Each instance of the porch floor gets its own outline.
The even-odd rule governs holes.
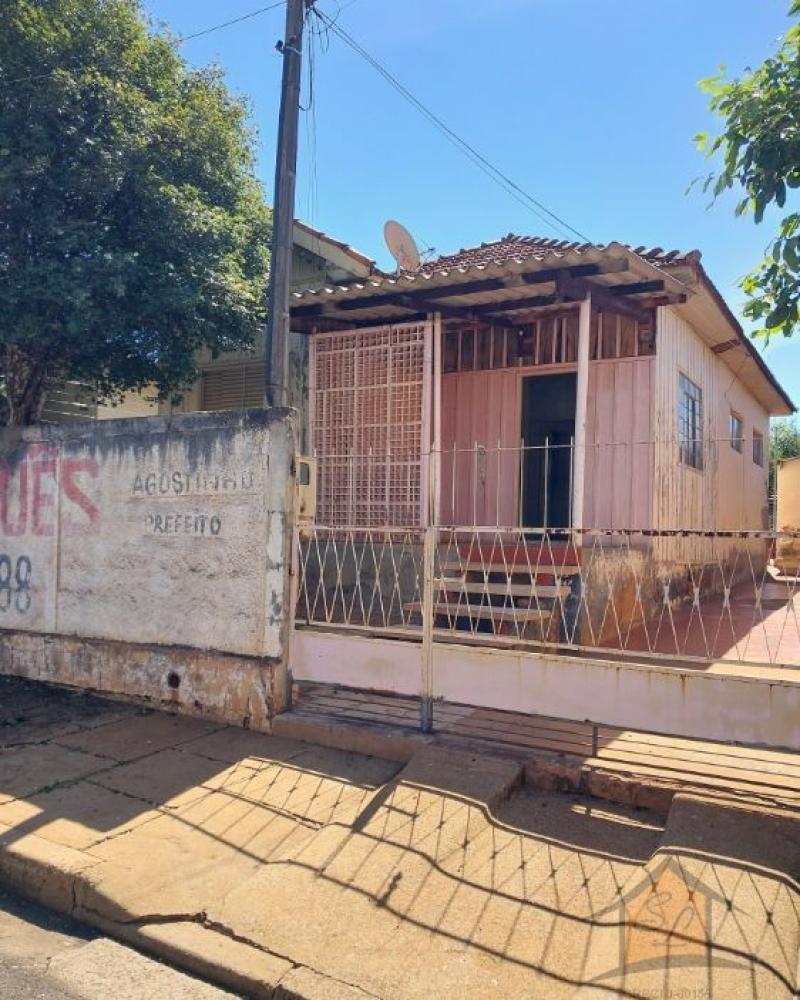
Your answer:
[[[601,644],[607,648],[638,652],[660,653],[666,656],[688,656],[711,660],[722,660],[754,663],[800,665],[800,590],[797,579],[773,579],[764,584],[761,603],[756,603],[753,582],[742,583],[732,588],[729,607],[725,607],[722,597],[704,597],[700,609],[685,606],[673,612],[671,617],[665,613],[643,625],[621,628]]]
[[[524,763],[526,778],[532,784],[569,791],[589,792],[603,798],[666,809],[675,792],[692,792],[800,813],[800,753],[662,735],[642,731],[438,702],[434,706],[434,735],[424,737],[419,730],[419,699],[324,685],[296,684],[294,709],[275,719],[274,732],[361,751],[372,745],[376,755],[389,753],[402,757],[406,743],[409,756],[424,740],[516,757]]]

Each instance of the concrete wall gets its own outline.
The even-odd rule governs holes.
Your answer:
[[[0,643],[18,659],[6,669],[30,674],[36,667],[18,662],[32,647],[10,641],[15,634],[107,641],[158,650],[183,649],[178,659],[185,665],[190,650],[202,650],[280,666],[286,636],[290,550],[286,541],[293,503],[293,432],[288,410],[202,414],[36,427],[0,433]],[[82,679],[80,661],[90,655],[74,648],[70,683],[92,682],[93,672],[87,665]],[[101,689],[138,695],[141,685],[116,682]]]
[[[434,697],[455,703],[654,731],[672,735],[800,749],[800,672],[785,668],[716,663],[703,670],[573,657],[434,642],[432,661]],[[291,679],[332,683],[415,696],[420,690],[423,644],[304,630],[294,632],[290,659]]]

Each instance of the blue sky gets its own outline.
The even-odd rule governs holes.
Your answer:
[[[744,299],[736,281],[761,258],[771,234],[769,217],[761,226],[733,217],[733,197],[710,208],[699,189],[686,194],[687,185],[708,168],[692,142],[695,133],[716,127],[696,82],[724,64],[732,74],[763,60],[787,26],[788,0],[678,0],[657,4],[626,0],[370,0],[319,0],[319,7],[333,16],[342,4],[339,23],[449,125],[534,196],[592,240],[702,249],[705,267],[738,315]],[[512,232],[562,237],[484,176],[339,39],[315,41],[313,110],[302,114],[297,215],[391,266],[381,238],[384,220],[399,218],[423,245],[443,253]],[[259,170],[271,198],[275,132],[281,65],[273,44],[282,35],[283,9],[279,9],[184,44],[184,55],[198,65],[215,59],[226,69],[231,87],[250,99],[259,133]],[[185,35],[267,4],[263,0],[144,0],[151,15]],[[765,357],[794,399],[800,404],[800,335],[769,346]]]

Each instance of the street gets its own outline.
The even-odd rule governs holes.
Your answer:
[[[107,1000],[112,996],[117,1000],[156,1000],[161,997],[173,1000],[235,1000],[234,995],[182,974],[96,933],[92,929],[14,896],[0,891],[0,996],[5,1000]]]

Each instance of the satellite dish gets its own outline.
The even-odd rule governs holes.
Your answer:
[[[397,221],[389,220],[384,227],[384,236],[387,247],[397,263],[399,269],[405,271],[413,271],[418,269],[420,265],[420,256],[415,242],[408,230]]]

